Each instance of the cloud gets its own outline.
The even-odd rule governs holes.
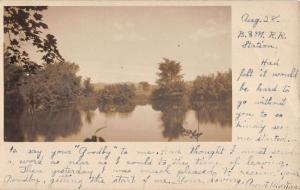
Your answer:
[[[192,33],[188,36],[189,38],[190,39],[194,41],[198,41],[202,39],[207,39],[221,36],[228,35],[228,31],[221,30],[216,27],[200,27],[193,33]]]
[[[138,33],[134,23],[130,21],[126,21],[124,22],[116,22],[112,23],[112,30],[111,34],[113,42],[114,41],[145,41],[146,39],[145,37]]]
[[[112,37],[113,41],[144,41],[147,39],[142,36],[136,33],[132,32],[128,33],[122,32],[118,33],[113,34],[113,36]]]
[[[202,25],[197,28],[195,32],[191,33],[189,36],[190,39],[196,41],[203,39],[212,38],[220,36],[228,35],[228,28],[223,28],[219,26],[219,25],[221,21],[214,18],[208,18]]]
[[[122,24],[118,22],[114,22],[113,24],[112,22],[112,28],[115,30],[122,30],[123,29],[123,25]]]

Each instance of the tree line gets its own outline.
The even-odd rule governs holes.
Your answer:
[[[231,70],[214,74],[199,76],[194,80],[192,86],[187,85],[183,77],[181,63],[176,61],[165,58],[158,65],[158,70],[156,86],[152,87],[148,82],[144,81],[140,82],[137,89],[134,85],[126,84],[117,84],[107,85],[102,89],[96,92],[90,78],[84,79],[78,75],[79,67],[76,63],[66,62],[60,53],[57,46],[57,41],[54,35],[46,33],[48,26],[43,20],[42,12],[48,9],[47,7],[35,6],[6,6],[4,9],[4,30],[5,38],[4,61],[4,79],[5,109],[9,111],[21,109],[25,107],[32,111],[57,109],[70,106],[75,103],[78,97],[94,97],[99,105],[110,104],[122,104],[131,103],[137,97],[138,91],[146,92],[150,102],[166,100],[179,100],[183,98],[188,99],[191,104],[198,104],[203,101],[218,101],[231,100]],[[24,47],[30,45],[35,48],[37,53],[42,55],[41,63],[36,63],[30,59],[30,56]]]
[[[57,41],[54,35],[47,33],[48,26],[43,20],[43,12],[49,7],[43,6],[4,6],[4,35],[5,39],[4,50],[4,80],[5,108],[8,112],[21,110],[26,106],[30,111],[41,110],[46,110],[59,108],[69,106],[75,101],[77,97],[82,95],[89,96],[94,90],[89,78],[82,80],[82,77],[78,76],[79,66],[74,63],[66,62],[62,55],[61,55],[57,46]],[[36,53],[41,55],[41,63],[36,63],[30,59],[30,54],[27,50],[28,45],[35,49]]]
[[[165,58],[160,62],[158,67],[159,71],[157,74],[158,78],[156,82],[156,87],[151,91],[150,101],[155,102],[153,101],[179,100],[183,98],[187,98],[191,104],[199,104],[204,101],[222,101],[231,102],[232,85],[231,78],[232,73],[230,68],[227,72],[218,72],[215,74],[197,76],[193,82],[192,86],[187,85],[183,78],[181,65],[182,64],[176,61]],[[98,92],[97,99],[98,103],[105,104],[116,104],[130,102],[136,95],[136,89],[133,85],[121,84],[116,84],[112,85],[108,85]],[[149,90],[150,85],[144,82],[140,82],[142,88]]]

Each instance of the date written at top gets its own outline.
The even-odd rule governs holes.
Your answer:
[[[254,28],[261,24],[266,23],[276,23],[280,22],[280,15],[269,15],[255,16],[248,14],[250,13],[245,13],[241,16],[241,20],[243,23],[247,23],[253,28]]]

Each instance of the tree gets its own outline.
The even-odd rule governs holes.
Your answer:
[[[22,77],[23,74],[22,67],[18,65],[9,63],[5,52],[4,54],[4,95],[5,93],[4,103],[5,113],[12,113],[16,114],[18,112],[22,112],[22,110],[24,103],[21,95],[19,89],[19,85],[20,85],[19,81]]]
[[[172,84],[177,82],[181,82],[183,79],[183,75],[181,74],[180,73],[182,69],[181,68],[180,62],[175,62],[177,61],[166,59],[168,58],[163,58],[164,61],[160,63],[159,64],[159,68],[160,72],[158,73],[157,74],[159,78],[156,82],[159,86],[163,87],[164,86],[168,86]]]
[[[220,100],[224,99],[223,100],[231,99],[232,97],[232,73],[231,69],[226,72],[222,73],[223,72],[218,72],[216,76],[215,81],[216,90],[218,95],[218,99]]]
[[[87,78],[83,81],[83,91],[82,89],[84,96],[88,96],[92,95],[94,91],[94,87],[91,83],[91,79],[89,77]]]
[[[24,72],[31,74],[37,72],[35,71],[42,66],[30,61],[29,54],[25,48],[28,44],[35,48],[37,52],[42,53],[42,60],[46,63],[52,63],[56,61],[64,61],[63,57],[60,54],[57,47],[57,41],[53,35],[49,34],[44,35],[43,31],[48,29],[48,25],[43,22],[43,17],[42,12],[48,8],[45,6],[4,6],[4,22],[5,48],[7,58],[11,64],[18,64],[22,66]]]
[[[148,82],[142,81],[143,82],[139,82],[139,87],[141,87],[143,91],[148,91],[150,87],[150,84]]]
[[[193,85],[191,96],[192,100],[195,101],[200,100],[198,101],[207,100],[216,100],[217,98],[217,94],[215,86],[215,78],[214,74],[211,74],[207,76],[196,76],[198,77],[194,80]]]
[[[62,62],[46,65],[44,69],[39,71],[34,75],[25,75],[22,79],[23,84],[20,88],[24,100],[30,107],[30,111],[43,110],[48,110],[54,108],[58,108],[68,106],[73,103],[79,94],[80,90],[81,77],[76,75],[79,70],[79,66],[74,63]]]
[[[97,99],[98,104],[102,105],[105,104],[124,104],[132,101],[133,97],[137,94],[135,94],[135,89],[134,85],[122,84],[115,84],[113,85],[108,85],[98,92]]]
[[[159,63],[159,68],[160,72],[158,73],[157,74],[159,78],[156,82],[158,85],[158,89],[154,90],[152,94],[152,99],[164,99],[173,98],[178,99],[176,98],[181,98],[186,95],[186,88],[183,79],[183,75],[179,73],[182,71],[180,63],[175,61],[164,58],[163,62]]]
[[[190,98],[193,104],[199,103],[202,101],[230,101],[232,96],[231,97],[232,87],[231,76],[232,74],[230,69],[228,72],[219,72],[215,75],[216,74],[205,75],[199,76],[194,80],[191,94]]]

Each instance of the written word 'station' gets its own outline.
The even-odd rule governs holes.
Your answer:
[[[241,17],[240,21],[242,24],[240,30],[235,34],[241,50],[241,55],[254,54],[249,59],[239,60],[245,63],[239,65],[240,70],[235,73],[235,81],[238,88],[235,109],[234,127],[238,133],[236,137],[236,141],[241,142],[263,142],[268,144],[273,143],[291,143],[286,147],[291,147],[291,145],[299,144],[299,126],[296,125],[298,117],[295,112],[293,116],[290,111],[297,111],[293,108],[293,104],[297,104],[297,81],[299,73],[299,67],[291,62],[289,55],[285,51],[286,44],[290,44],[293,37],[289,38],[289,33],[279,26],[284,26],[283,21],[288,22],[279,15],[281,14],[255,16],[245,12]],[[246,129],[249,133],[243,133]]]
[[[260,189],[300,189],[299,184],[300,180],[299,165],[299,121],[297,81],[299,77],[299,67],[295,50],[297,46],[292,47],[293,41],[298,37],[293,33],[296,31],[284,28],[289,19],[280,14],[253,14],[245,12],[241,15],[239,28],[234,35],[237,40],[236,46],[240,51],[240,55],[237,55],[239,64],[237,69],[233,78],[236,88],[236,96],[234,108],[234,130],[235,128],[234,142],[240,145],[243,144],[243,148],[248,147],[248,153],[253,154],[252,150],[249,146],[256,147],[266,145],[259,150],[262,155],[270,153],[267,157],[263,157],[259,160],[252,162],[255,155],[248,155],[249,162],[256,163],[260,163],[262,169],[255,169],[250,184],[250,186]],[[274,182],[269,182],[268,179],[276,179],[281,185],[271,186]],[[276,168],[273,164],[277,162],[282,168]],[[275,161],[275,156],[279,156],[280,160]],[[288,179],[282,176],[286,174],[290,176]],[[273,168],[264,168],[273,165]],[[259,152],[257,148],[255,154]],[[249,180],[245,183],[249,185]]]
[[[47,143],[47,148],[42,149],[40,144],[27,144],[23,147],[19,144],[5,144],[4,149],[5,154],[3,163],[5,168],[2,172],[2,183],[5,189],[121,189],[186,189],[187,185],[191,189],[278,189],[300,190],[299,156],[299,123],[297,113],[297,88],[296,83],[299,73],[299,67],[295,64],[296,60],[288,59],[294,50],[289,46],[299,39],[291,31],[293,23],[289,23],[289,18],[276,13],[267,15],[244,12],[233,17],[234,30],[232,36],[234,38],[233,51],[238,51],[238,55],[234,53],[233,76],[233,142],[225,143],[170,143],[166,144],[154,143],[105,143],[71,144],[67,143],[62,146]],[[285,12],[290,10],[284,8]]]

